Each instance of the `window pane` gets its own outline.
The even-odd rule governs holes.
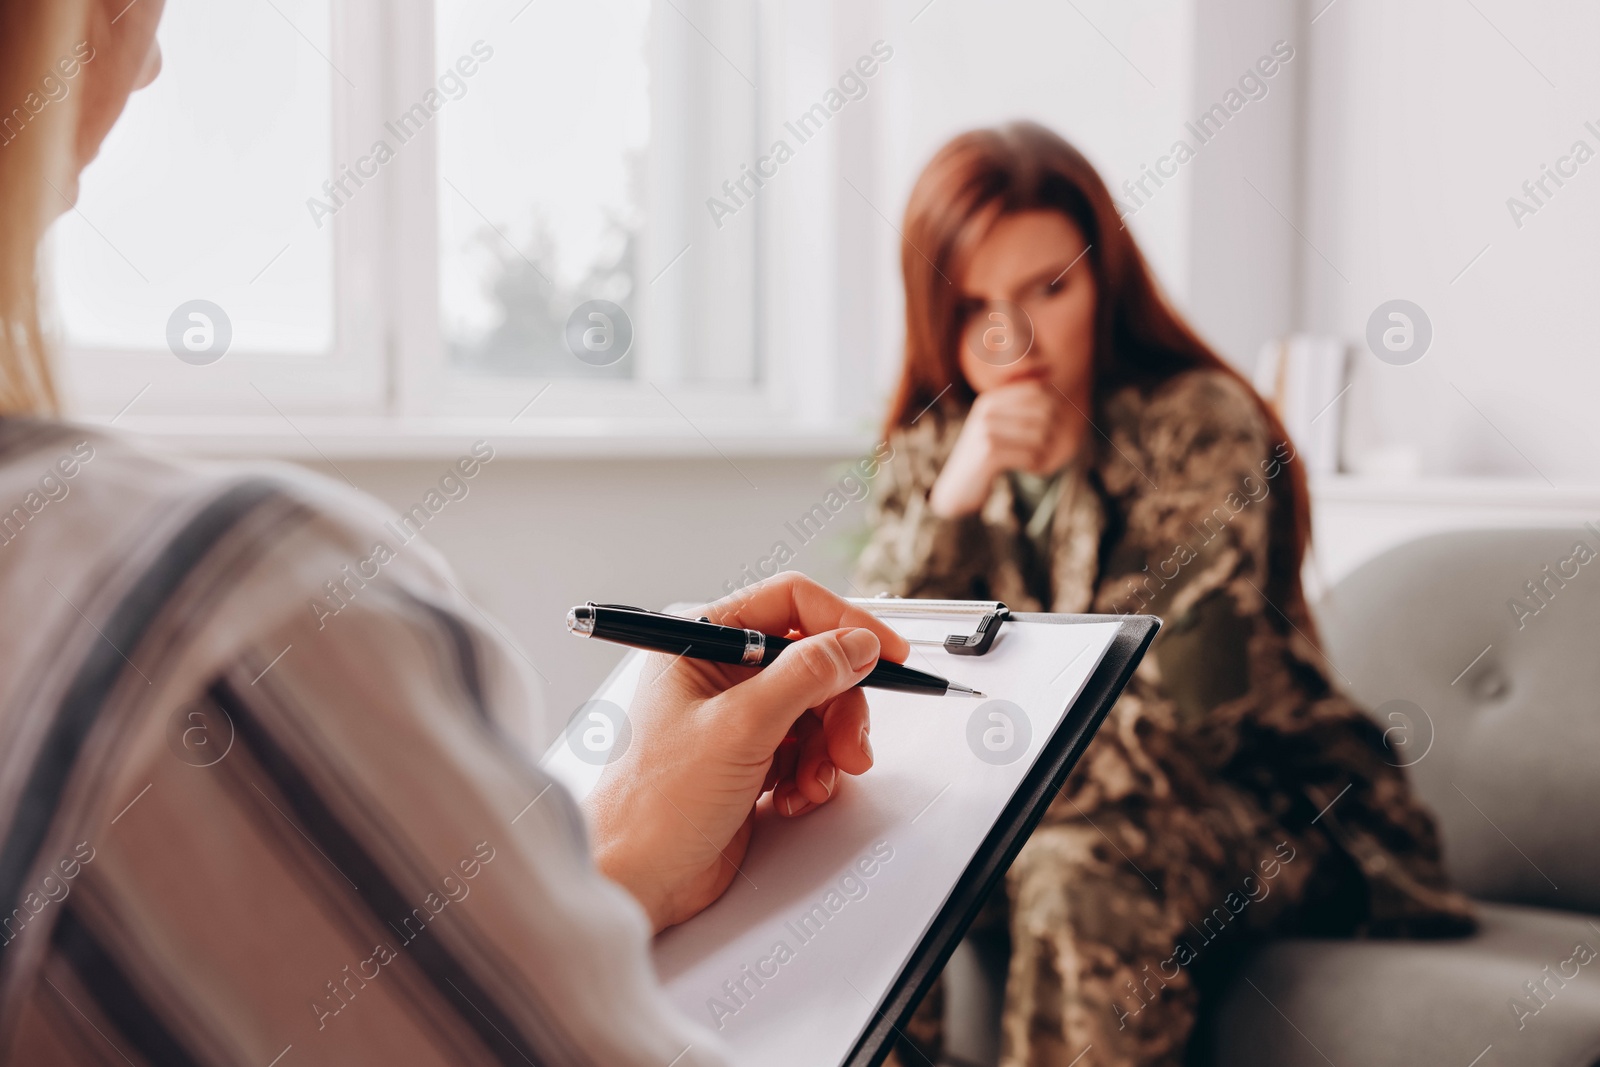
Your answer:
[[[165,68],[155,84],[135,95],[82,182],[78,211],[65,214],[52,233],[54,279],[68,340],[77,347],[165,349],[167,320],[179,305],[201,298],[220,305],[232,321],[232,351],[320,353],[333,347],[333,227],[313,225],[306,203],[330,177],[332,100],[331,0],[274,0],[274,4],[226,4],[181,0],[168,4],[159,33]]]
[[[465,370],[542,376],[629,377],[637,363],[633,353],[607,364],[605,351],[580,361],[565,342],[568,318],[587,300],[609,300],[637,322],[650,117],[647,47],[650,0],[587,0],[580,4],[490,0],[437,0],[437,73],[472,70],[442,109],[439,122],[440,318],[449,358]],[[584,317],[591,330],[620,329],[620,325]]]

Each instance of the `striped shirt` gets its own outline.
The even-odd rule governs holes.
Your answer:
[[[674,1012],[653,976],[642,909],[592,867],[577,806],[537,768],[530,665],[462,595],[439,557],[366,498],[289,467],[216,468],[161,459],[115,438],[61,424],[0,419],[0,968],[0,1064],[193,1065],[706,1065],[726,1062],[714,1039]]]

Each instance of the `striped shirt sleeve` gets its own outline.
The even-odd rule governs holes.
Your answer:
[[[175,506],[130,562],[61,590],[79,618],[59,613],[71,669],[35,702],[45,724],[29,735],[32,775],[16,793],[7,777],[9,877],[0,940],[0,1031],[12,1034],[11,1062],[174,1064],[509,1064],[685,1067],[726,1063],[718,1043],[668,1005],[650,967],[647,920],[632,898],[598,874],[588,856],[583,821],[571,798],[537,768],[514,726],[532,704],[536,667],[461,596],[444,566],[420,541],[403,542],[376,512],[322,486],[271,479]]]

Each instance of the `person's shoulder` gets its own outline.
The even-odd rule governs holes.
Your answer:
[[[19,602],[71,605],[96,627],[115,617],[130,626],[158,629],[176,619],[200,638],[182,651],[186,664],[203,673],[217,668],[292,617],[314,618],[325,598],[344,597],[380,578],[393,580],[390,589],[447,601],[451,592],[443,562],[378,503],[351,488],[285,464],[196,461],[129,434],[65,422],[16,420],[0,419],[0,593]],[[363,608],[381,600],[375,591],[358,594]]]
[[[1236,426],[1254,426],[1263,423],[1258,397],[1252,386],[1233,373],[1213,368],[1195,368],[1170,377],[1152,391],[1147,413],[1152,416],[1170,416],[1179,412],[1189,418]]]
[[[290,498],[302,509],[316,512],[341,522],[383,514],[381,505],[357,489],[293,464],[267,460],[232,460],[197,457],[164,443],[108,429],[66,421],[32,422],[36,435],[30,456],[6,456],[0,439],[0,464],[25,476],[30,467],[47,468],[79,489],[103,491],[115,489],[127,504],[148,503],[171,507],[183,501],[202,508],[217,498],[238,493],[241,485],[259,486],[258,496]]]
[[[1252,387],[1233,374],[1213,368],[1198,368],[1181,372],[1147,388],[1124,387],[1106,401],[1112,440],[1118,445],[1106,457],[1108,487],[1117,486],[1137,493],[1154,481],[1165,489],[1168,482],[1207,481],[1221,470],[1254,468],[1272,449],[1271,430],[1264,408]],[[1133,469],[1134,457],[1138,457],[1139,469]]]
[[[1145,390],[1130,388],[1122,390],[1111,402],[1114,421],[1143,448],[1154,452],[1202,450],[1220,441],[1252,442],[1264,448],[1270,429],[1261,401],[1251,386],[1236,375],[1218,369],[1198,368],[1178,373]]]
[[[199,476],[176,460],[163,456],[114,431],[59,420],[11,418],[0,419],[0,512],[7,523],[7,548],[82,554],[103,541],[127,539],[130,532],[170,513],[196,493]]]

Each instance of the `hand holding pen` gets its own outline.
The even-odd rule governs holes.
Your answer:
[[[800,633],[764,670],[662,654],[648,658],[628,714],[633,736],[626,752],[606,768],[585,804],[600,869],[639,898],[658,930],[694,915],[735,879],[751,834],[759,800],[770,792],[770,807],[781,817],[801,816],[837,796],[843,775],[863,774],[872,764],[867,698],[857,686],[883,657],[905,659],[911,646],[887,624],[800,575],[784,573],[700,612],[714,623],[771,634]]]

